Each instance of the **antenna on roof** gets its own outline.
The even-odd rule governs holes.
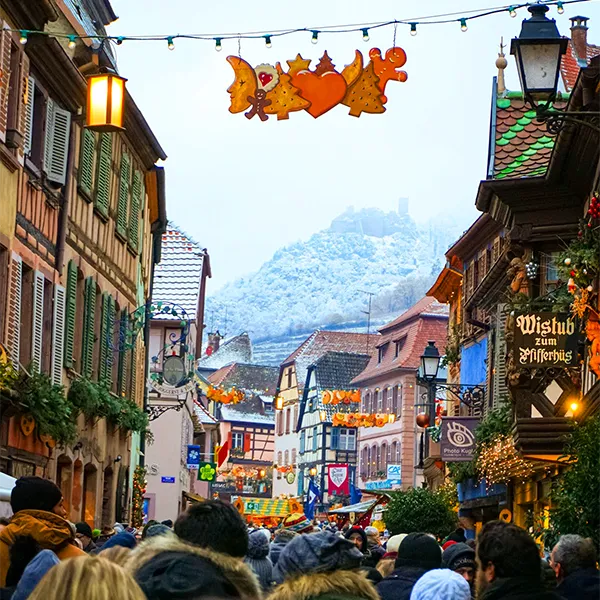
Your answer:
[[[367,355],[369,355],[370,324],[371,318],[371,313],[372,297],[376,294],[369,291],[359,290],[360,293],[368,294],[368,311],[360,311],[368,316],[367,330],[366,351]]]

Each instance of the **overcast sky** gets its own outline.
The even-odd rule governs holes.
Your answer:
[[[289,121],[277,121],[274,115],[265,123],[229,112],[229,97],[226,90],[235,77],[225,57],[238,53],[238,41],[223,41],[223,52],[216,52],[212,42],[176,40],[174,51],[168,51],[166,42],[126,42],[118,47],[119,70],[167,154],[167,216],[209,250],[214,270],[209,294],[228,281],[256,270],[279,248],[322,229],[348,206],[395,209],[399,197],[409,197],[410,214],[419,221],[435,214],[456,215],[466,223],[476,216],[474,201],[479,180],[485,176],[492,82],[501,35],[508,46],[528,13],[522,8],[515,19],[508,12],[469,22],[468,32],[462,33],[458,23],[418,27],[418,36],[411,37],[407,26],[398,26],[396,43],[407,51],[407,83],[389,82],[385,114],[350,117],[346,106],[338,106],[316,120],[304,112],[291,113]],[[108,30],[113,35],[235,32],[409,19],[440,13],[503,5],[492,0],[379,0],[305,0],[301,2],[282,1],[259,5],[245,0],[111,0],[119,19]],[[320,35],[318,45],[311,44],[309,32],[274,39],[271,50],[260,40],[241,42],[241,54],[251,65],[283,63],[299,54],[316,62],[326,49],[339,70],[352,61],[357,48],[366,56],[374,45],[383,51],[393,45],[393,27],[372,31],[367,44],[360,33]],[[580,14],[590,17],[590,42],[599,42],[600,4],[596,1],[566,6],[563,16],[550,9],[563,35],[569,35],[569,16]],[[520,86],[508,48],[507,88],[515,90]]]

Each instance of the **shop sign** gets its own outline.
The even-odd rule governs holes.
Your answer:
[[[226,482],[211,482],[211,491],[214,493],[218,492],[223,493],[235,493],[236,490],[234,486]]]
[[[540,312],[519,314],[514,317],[514,351],[515,361],[519,367],[525,368],[548,367],[572,367],[578,364],[578,349],[579,333],[575,322],[570,314],[564,313]]]
[[[384,480],[365,482],[365,488],[368,490],[384,490],[391,489],[394,483],[398,483],[399,482],[394,482],[388,479]]]
[[[177,397],[181,395],[186,394],[194,390],[196,385],[194,380],[188,380],[185,384],[178,387],[172,386],[165,383],[159,383],[158,381],[154,381],[150,378],[148,379],[148,383],[155,391],[159,393],[163,396],[172,397]]]
[[[387,479],[395,483],[401,483],[401,464],[392,464],[387,466]]]
[[[441,459],[446,462],[454,462],[469,461],[473,459],[476,444],[475,441],[475,429],[479,422],[479,417],[442,417],[440,448]]]

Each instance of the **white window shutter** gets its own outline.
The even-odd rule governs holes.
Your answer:
[[[32,366],[33,370],[39,373],[41,371],[42,357],[42,346],[44,314],[44,287],[45,279],[43,274],[39,271],[35,271],[34,275],[33,298],[32,338]]]
[[[4,24],[0,20],[0,141],[5,142],[6,140],[8,99],[10,91],[9,85],[11,70],[11,33],[8,28],[8,24]]]
[[[12,253],[10,269],[9,291],[7,317],[7,333],[6,337],[9,355],[14,368],[19,370],[20,346],[21,301],[22,279],[22,259],[18,254]]]
[[[52,350],[51,373],[52,383],[56,385],[62,385],[62,370],[64,347],[66,292],[64,287],[59,285],[55,285],[54,292],[53,318],[52,339]]]
[[[28,77],[27,84],[26,99],[24,117],[24,136],[23,149],[26,156],[31,154],[33,126],[34,103],[35,87],[35,81],[32,77]]]
[[[46,124],[44,151],[44,170],[47,176],[48,180],[61,184],[65,184],[66,179],[67,161],[69,146],[71,115],[68,111],[61,109],[53,100],[48,99],[47,105]]]

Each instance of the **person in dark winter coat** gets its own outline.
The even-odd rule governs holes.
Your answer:
[[[480,600],[559,600],[560,596],[555,592],[545,589],[542,580],[541,561],[537,546],[531,537],[526,531],[515,525],[499,521],[491,521],[484,526],[479,534],[476,553],[477,559],[476,597]]]
[[[258,579],[262,589],[266,591],[271,588],[273,581],[273,566],[269,557],[269,550],[270,550],[268,537],[264,535],[262,531],[254,531],[249,537],[248,551],[244,561],[252,570]]]
[[[365,566],[375,568],[386,552],[381,543],[379,531],[375,527],[369,526],[364,529],[367,539],[367,547],[370,553],[370,558],[366,559],[364,564]]]
[[[42,550],[29,564],[24,571],[11,600],[27,600],[35,588],[48,571],[54,566],[60,563],[56,554],[50,550]]]
[[[82,549],[88,554],[93,552],[97,547],[93,540],[93,536],[92,529],[89,524],[84,522],[80,522],[75,525],[76,529],[76,538],[79,539],[82,545]]]
[[[442,555],[442,566],[451,570],[462,576],[468,583],[472,591],[474,588],[476,569],[475,551],[464,543],[455,543],[447,548]]]
[[[248,565],[238,558],[184,542],[173,535],[156,536],[133,549],[129,559],[124,566],[125,570],[132,574],[148,600],[165,600],[169,599],[188,600],[197,600],[203,598],[222,598],[248,600],[260,600],[262,596],[260,585]]]
[[[270,548],[269,557],[274,567],[275,566],[284,547],[297,535],[295,532],[288,529],[279,529],[275,534],[274,541],[271,543]]]
[[[373,585],[359,569],[363,557],[360,551],[350,541],[330,532],[321,532],[308,535],[300,535],[291,540],[282,551],[274,571],[276,581],[280,583],[269,596],[269,600],[340,600],[345,599],[360,600],[380,600]]]
[[[600,574],[597,568],[597,555],[593,542],[578,535],[563,535],[551,552],[550,565],[555,572],[558,584],[556,591],[564,600],[598,600],[600,596]]]
[[[362,527],[354,526],[346,531],[344,537],[353,543],[360,550],[363,555],[362,565],[370,567],[372,559],[371,553],[368,547],[368,541],[367,536]]]
[[[394,571],[377,585],[377,590],[382,600],[409,600],[412,589],[420,577],[429,570],[440,568],[442,559],[441,549],[432,537],[424,533],[411,533],[406,536],[399,546]]]

